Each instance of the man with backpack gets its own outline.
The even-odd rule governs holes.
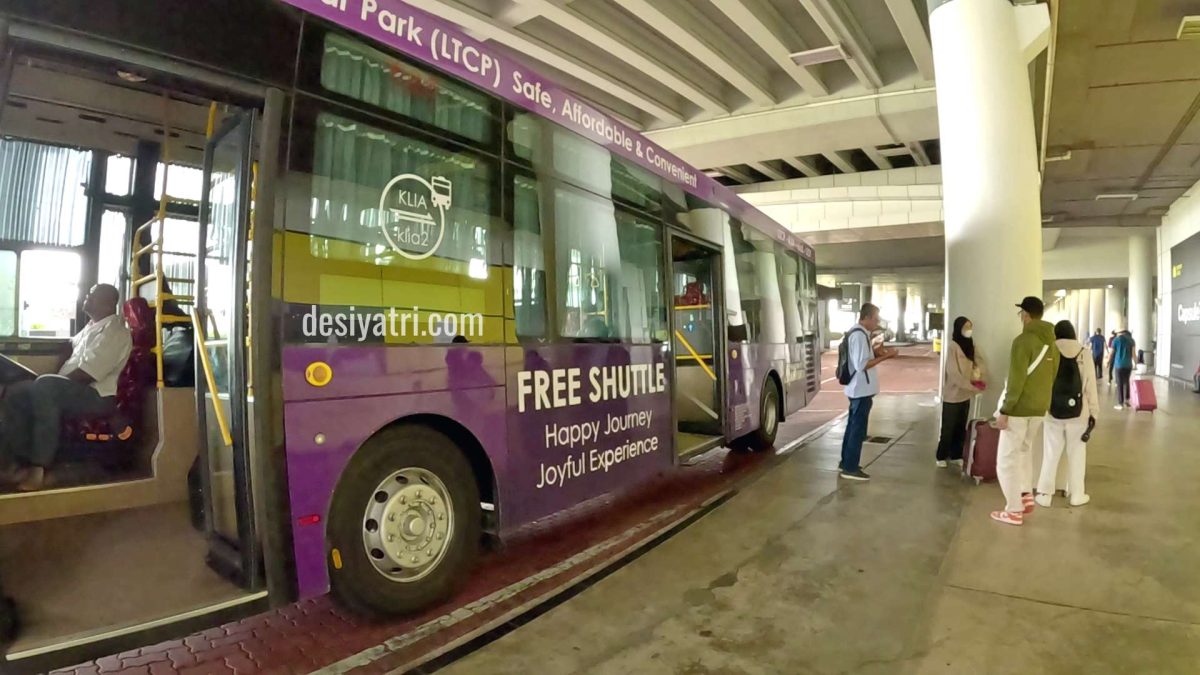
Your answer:
[[[1044,304],[1040,298],[1029,296],[1016,306],[1021,310],[1017,313],[1024,326],[1022,333],[1013,340],[1007,381],[996,418],[996,426],[1000,431],[997,458],[997,477],[1006,500],[1005,510],[991,512],[991,518],[1004,524],[1023,525],[1023,516],[1034,510],[1032,442],[1050,406],[1053,385],[1060,359],[1052,325],[1043,320]]]
[[[1112,364],[1115,369],[1117,386],[1117,402],[1114,408],[1120,410],[1131,406],[1131,378],[1134,367],[1134,356],[1136,349],[1136,343],[1128,330],[1122,330],[1113,341],[1112,356]]]
[[[861,306],[859,323],[846,332],[839,347],[838,362],[836,374],[839,382],[845,386],[844,392],[849,400],[849,412],[843,440],[839,474],[842,479],[865,481],[871,479],[860,467],[862,445],[865,440],[874,396],[879,393],[879,380],[875,369],[878,364],[898,355],[896,348],[872,347],[871,334],[878,329],[880,320],[878,307],[870,303],[866,303]]]

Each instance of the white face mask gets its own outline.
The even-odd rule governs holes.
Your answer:
[[[971,339],[973,335],[973,330],[969,329],[967,330],[962,331],[962,336],[967,339]]]

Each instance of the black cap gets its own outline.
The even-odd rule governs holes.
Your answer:
[[[1040,298],[1033,296],[1027,296],[1019,304],[1015,305],[1033,316],[1041,316],[1044,312],[1044,303]]]

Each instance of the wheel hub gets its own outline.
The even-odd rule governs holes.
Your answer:
[[[395,581],[406,582],[420,579],[436,567],[444,555],[453,532],[453,510],[447,490],[441,480],[427,470],[414,468],[397,471],[380,483],[370,498],[365,510],[363,525],[364,545],[369,559],[380,573]]]

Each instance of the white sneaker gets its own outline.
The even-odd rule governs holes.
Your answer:
[[[941,468],[945,468],[948,467],[948,462],[945,460],[937,460],[936,463],[937,467]]]
[[[1077,500],[1073,499],[1069,502],[1072,507],[1083,506],[1090,502],[1090,495],[1084,494]]]
[[[1039,494],[1034,498],[1037,505],[1044,508],[1050,508],[1052,503],[1052,496],[1048,494]]]
[[[1123,410],[1123,406],[1118,404],[1119,405],[1114,405],[1114,409],[1117,410]]]
[[[954,464],[961,468],[964,464],[964,459],[959,459],[951,460]]]

